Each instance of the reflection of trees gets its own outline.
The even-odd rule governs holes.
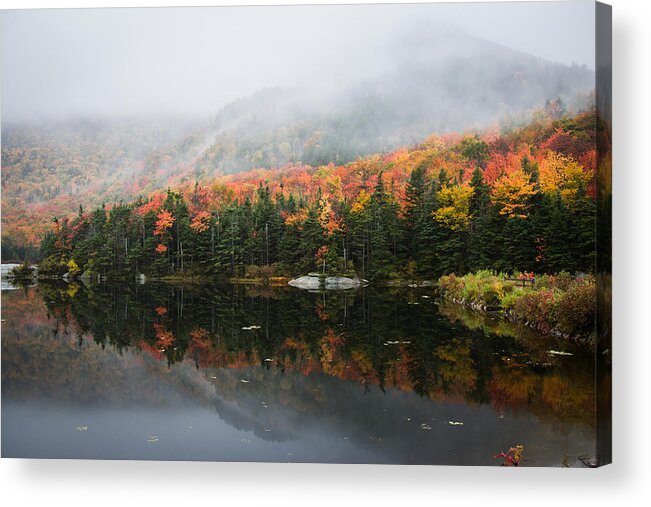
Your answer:
[[[437,357],[442,361],[439,367],[439,374],[444,386],[450,391],[456,394],[462,395],[474,389],[476,385],[477,377],[477,373],[471,353],[471,349],[466,343],[454,338],[449,342],[436,348],[433,353]]]
[[[556,374],[544,377],[542,388],[542,400],[545,406],[552,410],[555,414],[567,416],[572,416],[592,418],[594,413],[596,400],[596,391],[593,389],[578,389],[575,380],[570,377]]]
[[[489,383],[489,387],[491,394],[491,398],[496,407],[501,410],[508,407],[517,409],[528,405],[529,402],[536,392],[539,382],[539,376],[531,371],[527,371],[519,368],[495,368],[493,376]]]
[[[98,287],[43,285],[38,288],[58,332],[90,337],[100,345],[113,347],[120,352],[134,348],[170,365],[190,358],[198,368],[239,368],[262,367],[261,371],[282,373],[292,371],[305,376],[315,372],[381,389],[393,387],[435,399],[450,397],[476,402],[489,402],[498,408],[539,407],[540,413],[551,412],[560,416],[587,419],[594,412],[591,362],[580,354],[570,361],[549,357],[545,351],[554,346],[539,339],[495,335],[476,322],[473,330],[442,318],[435,304],[420,297],[418,293],[361,290],[356,293],[309,293],[290,289],[268,290],[262,295],[242,286],[226,286],[200,290],[150,284],[142,286],[102,286]],[[284,402],[301,405],[306,399],[296,400],[293,386],[284,386]],[[315,391],[311,397],[318,399],[319,392]]]

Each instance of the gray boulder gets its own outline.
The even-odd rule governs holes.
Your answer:
[[[289,281],[288,284],[291,286],[307,290],[317,290],[321,289],[332,290],[340,290],[355,289],[367,284],[357,278],[352,278],[340,276],[321,277],[315,273],[310,273],[309,275],[300,277]]]

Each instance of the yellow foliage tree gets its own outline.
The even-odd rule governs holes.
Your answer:
[[[67,264],[68,270],[68,274],[71,276],[75,276],[79,274],[81,270],[80,269],[75,261],[71,258],[68,262]]]
[[[284,221],[286,225],[291,226],[295,226],[300,227],[307,218],[308,214],[306,208],[302,208],[295,213],[287,216]]]
[[[579,189],[587,187],[592,177],[591,172],[585,171],[582,166],[570,157],[553,151],[550,151],[547,155],[540,163],[540,185],[544,192],[553,193],[559,191],[564,200],[569,203],[573,202]]]
[[[433,212],[433,216],[436,221],[448,228],[454,231],[465,228],[469,225],[471,216],[469,211],[471,197],[473,193],[473,189],[468,186],[458,186],[445,186],[440,189],[437,195],[438,199],[441,204],[440,208]]]
[[[494,202],[500,205],[500,214],[506,215],[510,218],[526,218],[526,213],[529,198],[537,193],[537,191],[529,176],[521,169],[502,175],[494,184],[492,192]]]
[[[351,213],[359,213],[363,211],[370,200],[370,196],[363,188],[360,192],[351,209]]]

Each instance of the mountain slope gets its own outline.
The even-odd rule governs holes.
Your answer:
[[[586,106],[585,98],[594,86],[594,72],[584,67],[570,67],[549,62],[456,32],[446,32],[401,43],[387,58],[386,66],[380,74],[341,88],[308,92],[297,90],[266,90],[228,106],[217,115],[214,125],[217,132],[214,143],[196,163],[197,175],[230,173],[257,167],[271,167],[298,162],[311,164],[342,163],[376,152],[383,152],[414,143],[430,134],[484,128],[511,115],[519,116],[543,107],[546,102],[559,98],[572,109]],[[408,48],[421,48],[414,53]]]

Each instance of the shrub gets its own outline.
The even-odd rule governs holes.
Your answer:
[[[66,261],[56,256],[52,255],[43,260],[39,265],[39,275],[54,276],[62,276],[68,272],[68,266]]]
[[[446,276],[441,277],[439,281],[439,286],[444,297],[450,299],[454,299],[458,300],[462,299],[462,293],[464,286],[464,282],[462,278],[458,277],[454,274],[451,274]]]
[[[544,289],[553,288],[555,285],[555,277],[556,276],[552,275],[545,274],[535,278],[535,289]]]
[[[557,292],[553,289],[544,289],[537,291],[523,291],[522,295],[514,301],[513,310],[514,316],[520,320],[530,322],[533,326],[542,331],[548,332],[555,327],[556,321],[555,313],[557,301]]]
[[[575,279],[569,272],[562,271],[554,276],[553,286],[562,291],[566,291],[574,283]]]
[[[259,278],[259,275],[260,267],[256,265],[247,265],[244,269],[244,277],[246,278],[255,279]]]
[[[260,266],[258,273],[258,277],[265,281],[268,280],[274,276],[274,268],[271,266]]]
[[[74,259],[71,258],[67,263],[66,265],[68,269],[68,274],[73,277],[78,276],[81,271],[81,270],[77,264]]]
[[[521,292],[513,290],[513,286],[508,286],[512,288],[506,293],[505,293],[500,302],[500,306],[503,311],[507,311],[512,310],[515,303],[521,295]]]
[[[474,276],[468,276],[465,281],[463,286],[462,293],[462,299],[469,303],[478,303],[479,289],[478,283]]]
[[[577,282],[572,284],[564,294],[560,298],[558,303],[557,314],[558,327],[560,331],[574,335],[588,335],[594,330],[596,315],[596,285],[589,281],[587,282]]]
[[[26,260],[23,264],[15,267],[9,272],[9,276],[17,280],[25,280],[30,279],[33,275],[33,269]]]
[[[496,307],[500,306],[500,302],[504,295],[504,290],[505,284],[495,276],[493,279],[485,282],[480,288],[480,296],[484,304],[488,307]]]

